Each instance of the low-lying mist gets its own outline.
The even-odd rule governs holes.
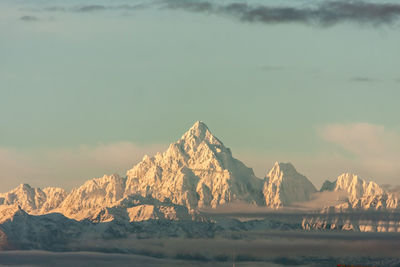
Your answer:
[[[322,192],[317,192],[312,195],[310,200],[302,202],[292,203],[288,206],[282,207],[278,210],[272,209],[272,208],[253,205],[249,205],[248,203],[238,201],[223,205],[221,205],[215,208],[207,207],[209,208],[202,208],[201,211],[205,213],[216,214],[255,214],[278,213],[299,213],[308,212],[319,211],[325,207],[330,206],[335,206],[344,203],[347,197],[347,193],[343,191],[333,192],[327,191]]]
[[[74,244],[70,244],[69,249],[73,250],[77,249],[105,251],[117,251],[126,253],[141,254],[147,254],[151,256],[173,258],[180,254],[194,255],[195,254],[201,255],[208,259],[212,259],[221,255],[225,255],[231,257],[233,255],[240,255],[262,260],[275,257],[291,256],[295,257],[300,256],[321,256],[328,257],[332,256],[347,257],[351,256],[390,257],[400,257],[399,253],[400,249],[400,234],[368,233],[347,233],[343,234],[337,233],[283,232],[252,232],[254,233],[243,235],[238,235],[236,239],[226,239],[222,238],[206,239],[179,239],[175,238],[167,239],[145,239],[139,240],[131,238],[119,240],[96,241],[90,242],[81,242]]]
[[[155,239],[138,239],[131,236],[125,239],[78,241],[68,245],[65,252],[22,251],[0,252],[0,266],[55,266],[86,266],[90,265],[99,267],[113,265],[120,266],[231,266],[234,260],[237,266],[334,266],[338,264],[359,264],[372,266],[394,266],[400,263],[400,234],[366,233],[351,233],[270,231],[272,232],[253,232],[249,234],[239,236],[235,239],[216,238],[212,239],[185,239],[177,238]]]

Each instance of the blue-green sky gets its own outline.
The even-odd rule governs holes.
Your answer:
[[[52,185],[69,188],[93,177],[115,172],[122,174],[145,154],[161,150],[177,139],[197,120],[202,120],[232,151],[261,177],[276,161],[290,161],[318,186],[327,178],[332,179],[343,171],[355,172],[380,183],[400,184],[400,19],[397,13],[367,12],[366,17],[344,18],[329,24],[320,21],[322,16],[291,21],[284,18],[272,22],[245,18],[242,11],[228,12],[223,8],[232,3],[228,1],[213,2],[221,9],[202,9],[184,6],[185,1],[175,1],[175,6],[164,6],[172,1],[149,2],[131,1],[72,1],[62,0],[0,1],[0,191],[6,191],[24,181],[36,186]],[[248,4],[247,9],[259,6],[267,7],[294,6],[301,9],[317,2],[265,1],[235,2]]]

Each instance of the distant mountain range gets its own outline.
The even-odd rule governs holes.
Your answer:
[[[153,157],[145,156],[142,161],[126,172],[126,177],[108,175],[90,180],[68,193],[64,189],[49,187],[42,189],[23,184],[9,192],[0,194],[0,246],[32,246],[32,240],[42,240],[35,243],[46,246],[46,242],[50,244],[54,238],[60,241],[87,234],[117,237],[135,233],[136,227],[146,229],[144,233],[152,235],[164,228],[162,235],[174,234],[170,227],[168,231],[163,227],[151,227],[152,224],[162,222],[174,225],[176,233],[204,236],[236,227],[250,230],[257,225],[262,228],[319,229],[329,229],[367,231],[400,231],[400,225],[395,214],[399,211],[399,202],[396,195],[386,191],[376,183],[363,180],[354,174],[344,173],[332,182],[326,181],[319,192],[305,176],[297,172],[291,163],[276,163],[263,179],[257,178],[252,169],[233,157],[232,153],[208,128],[203,122],[198,121],[176,142],[171,144],[165,152],[157,154]],[[243,203],[251,207],[265,207],[265,212],[279,212],[317,200],[327,194],[335,201],[326,203],[303,214],[287,215],[291,218],[289,222],[282,212],[272,221],[267,213],[263,221],[251,224],[232,219],[220,221],[203,212],[204,208],[215,209],[236,203]],[[389,217],[380,215],[365,223],[365,217],[372,212],[383,214],[393,214]],[[51,236],[49,229],[56,234]]]

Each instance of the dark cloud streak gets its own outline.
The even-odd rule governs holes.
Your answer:
[[[368,77],[358,76],[357,77],[353,77],[349,80],[353,82],[357,82],[368,83],[374,82],[377,80]]]
[[[80,12],[87,12],[98,11],[107,9],[107,7],[100,5],[86,5],[88,6],[84,6],[76,8],[75,11]]]
[[[189,12],[226,16],[236,19],[243,22],[252,23],[277,24],[284,23],[296,23],[326,27],[345,22],[349,22],[372,26],[391,25],[397,22],[400,17],[400,4],[392,3],[376,3],[366,2],[359,0],[348,0],[327,1],[317,4],[311,4],[297,7],[291,6],[280,6],[260,5],[244,3],[235,3],[219,4],[206,0],[156,0],[155,2],[143,3],[132,5],[83,5],[69,8],[59,7],[50,7],[45,9],[48,11],[58,11],[83,13],[110,10],[134,10],[146,8],[154,8],[176,10],[181,10]]]
[[[101,11],[112,10],[134,10],[143,8],[148,7],[148,5],[142,4],[139,4],[135,5],[118,5],[114,6],[96,5],[83,5],[70,8],[60,7],[56,6],[45,8],[46,11],[55,12],[73,12],[84,13]]]
[[[244,22],[256,22],[269,24],[286,23],[300,23],[323,26],[331,26],[341,22],[354,22],[362,24],[370,24],[374,26],[378,26],[384,24],[391,24],[397,21],[400,16],[400,4],[380,3],[369,3],[361,1],[336,1],[324,2],[320,4],[306,7],[275,7],[263,5],[250,5],[246,3],[235,3],[224,5],[218,5],[211,2],[203,1],[171,0],[164,0],[164,8],[171,9],[177,9],[201,13],[206,13],[220,15],[227,15],[238,19]]]
[[[38,18],[34,16],[25,15],[25,16],[20,17],[20,20],[27,22],[31,22],[38,21]]]

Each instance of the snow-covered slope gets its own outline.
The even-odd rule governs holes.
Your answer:
[[[294,202],[306,201],[310,199],[312,194],[316,192],[316,189],[312,183],[304,176],[298,173],[292,164],[288,163],[280,163],[276,162],[274,166],[266,176],[264,180],[263,191],[266,206],[271,207],[276,209],[285,206],[289,205]]]
[[[0,205],[11,205],[16,204],[20,206],[23,210],[32,214],[44,214],[52,210],[60,205],[67,195],[64,189],[52,187],[48,187],[44,189],[37,188],[33,188],[27,184],[22,184],[9,192],[0,194]]]
[[[72,190],[61,204],[55,211],[61,213],[70,218],[81,220],[92,217],[100,209],[111,206],[121,199],[123,195],[125,187],[125,179],[115,175],[109,176],[105,175],[100,178],[95,178],[86,182],[78,188]]]
[[[187,208],[183,206],[174,204],[170,202],[161,202],[150,197],[143,197],[139,195],[131,195],[124,198],[110,206],[94,210],[95,211],[89,219],[93,222],[108,222],[112,221],[133,222],[139,222],[151,220],[166,220],[170,221],[195,220],[200,218],[197,213],[190,214]]]
[[[358,177],[356,174],[344,173],[338,177],[336,181],[332,182],[326,181],[322,187],[321,191],[325,190],[338,192],[343,191],[347,193],[347,199],[346,203],[334,207],[330,207],[329,209],[338,211],[352,209],[370,209],[374,210],[391,209],[395,209],[399,207],[399,201],[395,195],[387,192],[374,182],[368,182]]]
[[[241,200],[250,203],[261,204],[261,180],[256,178],[251,168],[246,167],[243,163],[233,157],[230,149],[225,147],[221,141],[214,136],[203,122],[198,121],[176,142],[170,145],[164,153],[159,153],[152,157],[145,156],[142,161],[127,172],[127,181],[125,195],[135,194],[148,195],[160,200],[170,199],[173,203],[184,205],[191,209],[198,207],[216,206],[237,200]]]

